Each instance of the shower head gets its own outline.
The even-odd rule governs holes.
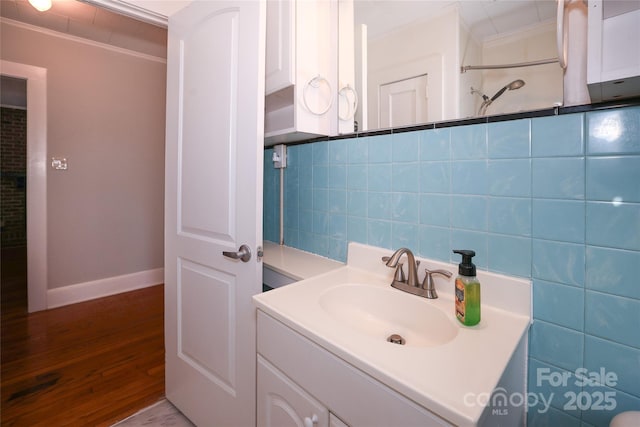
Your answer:
[[[482,94],[483,102],[478,111],[478,116],[484,116],[489,105],[503,94],[506,90],[516,90],[524,86],[525,82],[521,78],[513,81],[506,85],[493,95],[493,97],[489,98],[486,95]],[[480,93],[479,91],[475,91],[472,87],[472,93]]]
[[[512,82],[508,85],[508,89],[511,90],[515,90],[520,88],[524,86],[525,84],[525,82],[523,80],[519,79]]]
[[[524,80],[519,79],[515,80],[501,88],[491,99],[492,102],[496,100],[499,97],[507,90],[516,90],[524,86],[525,84]]]

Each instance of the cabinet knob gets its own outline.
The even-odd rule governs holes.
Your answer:
[[[313,427],[317,425],[318,423],[318,416],[315,414],[314,414],[310,417],[305,417],[304,420],[304,426],[307,427]]]

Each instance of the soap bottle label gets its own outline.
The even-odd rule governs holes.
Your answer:
[[[465,286],[463,282],[460,278],[457,278],[455,282],[455,306],[456,316],[463,324],[465,321],[466,304],[465,297]]]

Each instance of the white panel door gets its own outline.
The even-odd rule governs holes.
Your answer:
[[[380,86],[379,93],[380,104],[379,119],[380,127],[384,128],[404,126],[426,123],[428,120],[428,104],[427,91],[428,75],[423,75],[384,84]]]
[[[250,297],[261,291],[262,264],[257,252],[262,240],[262,183],[264,111],[264,75],[265,3],[256,1],[194,2],[170,17],[167,72],[167,118],[165,208],[165,309],[166,395],[183,413],[199,426],[255,426],[255,311]],[[252,255],[248,262],[223,256],[223,251],[235,253],[241,245],[248,245]]]

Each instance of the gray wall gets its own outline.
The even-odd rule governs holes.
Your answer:
[[[66,157],[69,163],[68,171],[59,171],[48,168],[48,289],[163,267],[163,222],[165,95],[166,64],[3,23],[0,30],[0,54],[2,59],[47,68],[48,159],[53,156]]]

